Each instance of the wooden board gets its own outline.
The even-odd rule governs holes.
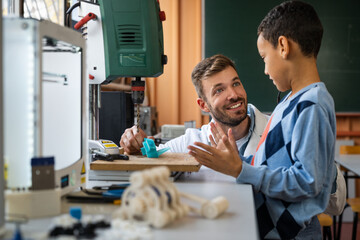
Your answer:
[[[195,172],[199,171],[201,165],[190,155],[186,153],[172,153],[168,152],[159,156],[159,158],[148,158],[144,156],[138,155],[129,155],[130,160],[116,160],[112,161],[96,160],[90,164],[90,170],[111,170],[132,171],[141,170],[153,167],[162,166],[166,166],[172,171],[191,172]]]

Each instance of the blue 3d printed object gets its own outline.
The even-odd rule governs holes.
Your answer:
[[[164,148],[157,151],[156,148],[154,141],[152,139],[145,138],[144,137],[143,146],[141,149],[141,151],[143,155],[147,155],[148,158],[157,158],[162,154],[171,149],[168,147]]]

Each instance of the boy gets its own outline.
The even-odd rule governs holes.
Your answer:
[[[281,4],[272,9],[259,25],[257,45],[259,52],[265,63],[265,73],[273,82],[279,91],[292,90],[276,107],[265,129],[254,156],[249,158],[240,158],[234,147],[231,128],[228,132],[228,136],[219,128],[213,128],[212,147],[199,143],[194,143],[207,151],[189,145],[190,152],[200,163],[208,167],[235,177],[237,182],[251,184],[255,192],[255,201],[259,230],[261,239],[321,239],[321,229],[316,215],[323,212],[327,206],[336,172],[334,161],[334,154],[336,126],[334,103],[324,84],[320,80],[316,64],[317,55],[320,48],[323,29],[320,21],[313,7],[305,3],[297,1],[289,1]],[[231,171],[225,172],[222,166],[230,164],[235,166]]]

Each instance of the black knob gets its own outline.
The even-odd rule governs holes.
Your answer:
[[[167,55],[162,55],[162,65],[166,65],[168,61]]]

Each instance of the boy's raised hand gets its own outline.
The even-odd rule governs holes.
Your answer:
[[[199,163],[219,172],[232,176],[236,178],[240,174],[242,167],[242,161],[238,153],[237,148],[232,145],[236,144],[234,140],[231,144],[230,138],[234,139],[231,129],[229,129],[228,133],[229,137],[224,134],[217,142],[217,146],[215,147],[199,142],[194,143],[195,146],[190,145],[188,146],[189,154],[193,156]]]
[[[214,122],[216,123],[211,122],[210,125],[210,129],[212,133],[213,134],[209,136],[211,144],[211,146],[212,146],[220,150],[225,150],[226,148],[223,141],[222,142],[222,137],[224,136],[228,136],[230,142],[233,147],[233,148],[237,150],[237,146],[233,134],[230,134],[226,135],[222,128],[220,127],[218,123]]]

